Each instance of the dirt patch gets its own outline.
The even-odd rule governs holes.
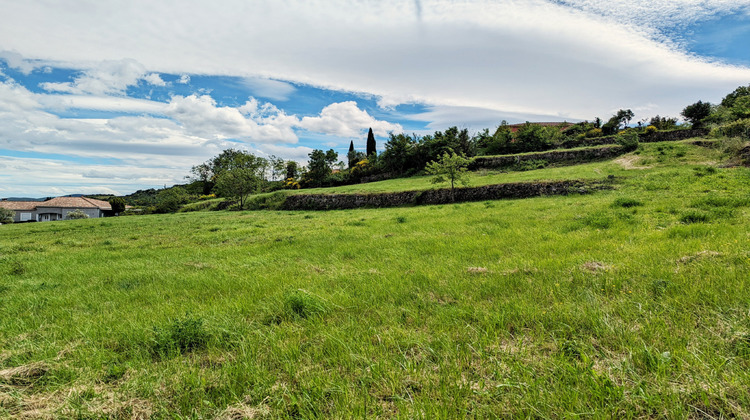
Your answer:
[[[621,166],[625,169],[630,170],[643,170],[652,168],[652,166],[641,166],[637,165],[638,161],[641,160],[639,156],[630,155],[626,155],[616,159],[613,161]]]
[[[43,362],[38,362],[29,364],[7,369],[0,371],[0,382],[6,383],[11,385],[20,386],[30,385],[43,376],[49,371],[49,366]]]
[[[724,254],[714,251],[705,250],[697,253],[693,255],[685,256],[677,260],[677,264],[684,264],[709,258],[713,258],[722,256]]]
[[[581,265],[581,269],[590,273],[596,274],[609,271],[615,267],[596,261],[590,261]]]
[[[468,273],[477,274],[485,274],[489,272],[489,271],[487,268],[483,267],[467,267],[467,271]]]
[[[256,419],[268,417],[271,412],[270,408],[265,404],[261,404],[257,406],[250,406],[242,402],[227,407],[227,408],[215,418],[218,420],[233,420]]]

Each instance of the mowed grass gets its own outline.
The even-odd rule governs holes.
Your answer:
[[[748,168],[716,169],[719,152],[681,144],[653,144],[629,157],[631,166],[654,166],[650,169],[624,169],[619,163],[605,162],[547,171],[590,171],[619,176],[618,188],[593,194],[435,206],[319,212],[204,212],[1,226],[0,232],[0,414],[7,417],[122,418],[274,418],[639,417],[750,417],[750,201]],[[504,179],[538,172],[538,178],[555,177],[545,170],[498,176]]]

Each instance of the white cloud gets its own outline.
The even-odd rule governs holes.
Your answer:
[[[250,101],[241,109],[255,119],[246,117],[238,108],[216,106],[216,101],[208,95],[192,95],[185,97],[177,95],[173,97],[167,107],[165,113],[177,121],[190,132],[196,135],[213,138],[246,138],[254,142],[283,142],[292,143],[297,141],[297,137],[290,125],[286,122],[287,118],[284,113],[275,108],[265,115],[258,114],[257,102]],[[252,108],[256,114],[249,113]]]
[[[575,8],[540,0],[517,1],[511,0],[421,0],[390,0],[353,2],[338,0],[319,2],[260,0],[249,3],[229,0],[219,7],[198,1],[151,3],[125,8],[121,2],[105,2],[87,13],[52,4],[42,10],[25,1],[5,5],[0,23],[0,37],[8,47],[34,58],[77,63],[132,56],[152,71],[166,73],[259,76],[381,96],[381,104],[392,106],[406,100],[442,106],[474,107],[536,115],[564,115],[570,118],[592,118],[606,110],[655,103],[654,113],[675,115],[687,104],[699,99],[713,101],[750,79],[750,69],[704,62],[653,39],[654,31],[650,25],[663,15],[675,25],[747,5],[747,0],[692,0],[641,2],[580,0]],[[120,87],[98,82],[95,89],[73,81],[59,89],[117,92]],[[65,32],[65,37],[39,39],[31,34]],[[614,15],[603,13],[613,4]],[[645,12],[649,17],[638,20]]]
[[[47,82],[40,85],[46,91],[79,94],[92,94],[96,95],[117,94],[123,94],[129,86],[137,85],[138,81],[146,77],[149,82],[155,81],[154,76],[161,81],[157,74],[146,75],[146,69],[142,64],[132,59],[124,59],[115,61],[103,61],[85,71],[72,82],[61,82],[57,83]]]
[[[150,73],[143,77],[143,79],[151,85],[163,87],[167,85],[165,81],[161,79],[160,75],[156,73]]]
[[[288,100],[290,95],[296,91],[296,88],[291,84],[284,82],[270,79],[253,77],[254,78],[244,78],[241,83],[251,90],[255,96],[266,98],[279,101],[284,101]]]
[[[297,126],[312,131],[342,137],[354,137],[360,135],[369,128],[372,128],[374,133],[380,136],[387,136],[389,132],[393,131],[398,132],[402,131],[402,127],[398,124],[390,123],[386,121],[379,121],[370,115],[365,111],[358,108],[356,102],[348,101],[347,102],[335,103],[325,106],[318,117],[303,117]]]
[[[0,168],[0,175],[7,173],[24,175],[12,177],[13,182],[3,184],[3,196],[29,196],[38,197],[53,196],[77,193],[99,193],[126,194],[132,192],[134,188],[150,188],[166,184],[171,185],[182,180],[185,174],[183,170],[157,168],[135,165],[108,165],[79,163],[72,161],[48,159],[3,157],[3,164]]]
[[[664,29],[675,27],[683,27],[700,21],[712,19],[719,15],[739,13],[750,14],[750,0],[651,0],[647,2],[635,2],[631,0],[564,0],[563,3],[579,9],[586,12],[606,17],[615,22],[627,23],[645,30]]]
[[[186,74],[182,74],[178,80],[177,83],[180,84],[189,84],[190,82],[190,76]]]
[[[0,51],[0,59],[4,60],[9,68],[15,69],[26,75],[30,74],[36,67],[33,62],[27,60],[20,54],[16,52],[12,51]],[[1,71],[0,75],[2,75]]]

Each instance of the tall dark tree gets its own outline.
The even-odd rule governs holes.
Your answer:
[[[376,154],[376,143],[372,129],[370,127],[368,134],[366,146],[366,151],[367,157],[371,155]]]
[[[354,148],[353,141],[350,141],[350,146],[347,154],[348,162],[348,166],[350,170],[357,162],[356,161],[356,152]]]
[[[700,128],[702,125],[702,121],[711,114],[712,107],[710,103],[706,102],[705,103],[699,100],[699,101],[684,108],[681,114],[684,118],[692,124],[693,128]]]

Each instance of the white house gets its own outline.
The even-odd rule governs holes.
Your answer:
[[[91,218],[98,218],[107,215],[111,215],[112,211],[111,205],[105,201],[82,197],[59,197],[44,201],[0,201],[0,207],[15,211],[14,222],[41,221],[47,221],[62,220],[67,218],[68,213],[78,210],[80,210]]]

